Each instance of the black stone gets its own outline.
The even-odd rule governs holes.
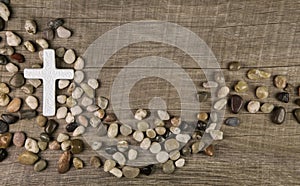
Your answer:
[[[113,154],[117,152],[118,151],[116,146],[109,146],[105,148],[105,152],[109,154]]]
[[[9,131],[9,125],[4,121],[0,120],[0,134],[1,134],[5,133]]]
[[[288,103],[289,101],[289,93],[285,92],[281,92],[279,93],[278,93],[276,97],[277,97],[278,100],[284,102],[284,103]]]
[[[168,138],[172,138],[170,137],[174,136],[174,135],[168,128],[163,136],[162,134],[163,138],[167,139]]]
[[[63,25],[64,24],[64,20],[60,18],[57,18],[57,19],[49,21],[47,24],[48,27],[54,30],[56,30],[58,27]]]
[[[0,162],[1,162],[5,159],[7,158],[8,154],[6,150],[7,149],[1,148],[0,149]]]
[[[51,140],[50,136],[46,133],[41,133],[40,136],[41,141],[45,142],[49,142]]]
[[[200,119],[197,123],[197,129],[201,131],[205,131],[207,127],[207,123],[203,121],[200,121]]]
[[[68,124],[65,129],[66,129],[67,132],[73,132],[78,126],[78,124],[74,122],[69,124]]]
[[[192,152],[190,147],[186,146],[184,147],[180,150],[181,154],[181,155],[185,156],[189,156],[191,153]]]
[[[7,60],[6,56],[0,54],[0,65],[4,65],[8,64],[8,58]]]
[[[153,167],[155,166],[151,165],[148,165],[148,166],[140,168],[140,173],[148,176],[153,172]]]
[[[273,111],[272,110],[271,118],[272,122],[278,124],[282,124],[285,120],[286,114],[286,110],[285,108],[280,106],[281,107],[275,107]]]
[[[3,31],[5,27],[5,22],[1,17],[0,19],[0,31]]]
[[[240,123],[240,122],[239,118],[235,117],[230,117],[226,119],[225,123],[226,125],[235,127],[239,125]]]
[[[34,110],[21,110],[23,111],[19,111],[19,118],[22,119],[31,119],[37,116],[37,112]]]
[[[240,111],[243,106],[243,104],[244,102],[242,97],[238,95],[232,95],[230,99],[230,105],[231,111],[235,114],[236,114]]]
[[[165,141],[165,138],[162,136],[156,136],[154,139],[154,141],[160,143]]]
[[[56,130],[58,126],[58,124],[55,120],[51,119],[49,120],[48,120],[46,125],[44,129],[44,130],[46,133],[51,135]]]
[[[3,120],[4,121],[9,124],[13,124],[17,122],[19,119],[19,117],[15,115],[9,114],[2,114],[1,117]]]
[[[197,93],[197,97],[199,102],[203,102],[207,100],[210,96],[210,93],[208,92],[202,91]]]

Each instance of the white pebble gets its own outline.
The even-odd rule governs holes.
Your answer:
[[[82,88],[78,87],[76,87],[72,93],[72,98],[77,99],[81,98],[81,96],[82,96],[84,92]]]
[[[219,130],[211,130],[209,133],[213,140],[222,140],[223,138],[223,132]]]
[[[92,143],[91,148],[96,151],[100,149],[102,146],[102,142],[98,142],[96,141]]]
[[[91,126],[95,128],[97,128],[101,122],[101,118],[100,120],[99,118],[94,116],[94,117],[91,118],[89,123],[90,123]]]
[[[25,100],[26,104],[32,109],[34,110],[37,109],[38,105],[39,107],[38,99],[36,97],[32,96],[28,96]]]
[[[218,83],[213,81],[209,81],[205,82],[202,84],[204,88],[214,88],[218,87]]]
[[[41,47],[44,49],[45,49],[49,48],[49,44],[48,43],[45,39],[41,38],[37,39],[36,38],[36,43]]]
[[[153,142],[150,147],[150,152],[155,154],[160,152],[161,150],[161,145],[157,142]]]
[[[71,123],[75,121],[75,117],[69,112],[68,112],[66,117],[65,119],[66,123],[69,123],[67,124]]]
[[[39,148],[36,140],[35,140],[31,138],[27,138],[25,142],[25,145],[24,146],[26,150],[34,153],[38,153],[39,152]]]
[[[144,138],[140,144],[141,149],[142,149],[146,150],[150,148],[151,144],[151,140],[148,138]]]
[[[260,102],[256,101],[253,101],[253,100],[249,102],[247,106],[247,108],[248,112],[253,113],[255,113],[259,111],[260,106]]]
[[[217,96],[219,98],[223,98],[227,96],[229,94],[230,90],[227,86],[225,86],[221,87],[218,91]]]
[[[144,135],[143,132],[139,131],[135,131],[133,134],[133,137],[136,141],[140,142],[144,139]]]
[[[13,54],[14,52],[14,48],[10,46],[6,46],[2,48],[0,48],[0,54],[9,56]]]
[[[138,109],[135,113],[134,118],[135,116],[135,119],[139,120],[143,120],[147,115],[147,111],[143,109]]]
[[[78,106],[75,106],[70,109],[73,116],[74,116],[78,115],[82,113],[82,108],[81,107],[77,105]]]
[[[75,71],[74,76],[74,82],[78,83],[78,84],[82,82],[84,79],[84,73],[81,71]]]
[[[97,105],[102,109],[106,109],[108,105],[109,101],[107,98],[101,96],[97,98]]]
[[[144,132],[148,129],[149,129],[149,124],[145,121],[141,121],[137,123],[137,126],[138,130]]]
[[[88,112],[92,112],[96,111],[100,109],[98,106],[94,105],[90,105],[86,108]]]
[[[35,52],[36,51],[35,47],[32,43],[31,41],[25,41],[23,44],[27,50],[31,52]]]
[[[126,161],[126,159],[124,155],[120,152],[117,152],[112,155],[112,156],[115,161],[120,165],[123,166],[121,165],[125,165]]]
[[[0,2],[0,17],[2,17],[4,21],[8,21],[10,14],[10,12],[8,8],[5,3]]]
[[[76,70],[80,70],[84,68],[84,65],[85,63],[82,57],[78,57],[74,64],[74,69]]]
[[[117,123],[113,123],[111,124],[110,124],[107,132],[107,136],[110,138],[115,138],[118,134],[118,124]]]
[[[89,98],[85,96],[83,97],[81,102],[82,106],[86,107],[93,104],[93,99]]]
[[[158,110],[157,112],[160,119],[163,120],[169,120],[170,118],[170,117],[167,111],[162,110]]]
[[[84,127],[88,127],[89,122],[87,118],[85,116],[81,115],[79,116],[78,116],[77,120],[78,118],[78,123],[84,126]]]
[[[63,141],[61,144],[61,149],[64,151],[66,151],[70,149],[71,147],[71,141],[69,140],[65,140],[67,141]]]
[[[69,80],[59,80],[58,83],[58,87],[59,89],[63,89],[69,86],[70,82]]]
[[[183,167],[185,164],[185,159],[181,158],[176,161],[175,162],[175,166],[179,168]]]
[[[88,84],[91,88],[96,89],[99,87],[99,83],[97,79],[89,79],[88,82]]]
[[[61,143],[62,142],[69,140],[70,137],[68,137],[70,136],[64,133],[59,133],[58,137],[57,138],[57,142]]]
[[[74,50],[70,49],[69,49],[65,52],[64,57],[64,62],[68,64],[71,64],[75,62],[76,56]]]
[[[19,46],[21,43],[21,38],[12,32],[11,31],[7,31],[6,34],[7,44],[10,46]]]
[[[33,20],[27,20],[25,21],[25,25],[24,27],[27,33],[30,33],[28,34],[32,35],[36,34],[37,30],[37,26],[35,21]]]
[[[29,79],[27,80],[29,84],[30,84],[36,88],[37,88],[42,84],[41,80],[37,79]]]
[[[165,151],[160,151],[160,152],[156,154],[156,160],[160,163],[165,163],[169,158],[169,154]]]
[[[71,37],[71,31],[62,26],[60,26],[56,29],[58,37],[61,38],[66,38],[64,39],[69,38]]]
[[[215,102],[213,107],[215,107],[213,108],[217,110],[221,110],[226,106],[227,102],[227,99],[223,98]]]
[[[109,172],[115,176],[119,178],[121,178],[123,174],[121,170],[115,167],[113,168],[109,171]]]
[[[176,140],[183,143],[187,143],[191,138],[190,135],[186,134],[177,134],[176,136]]]
[[[137,158],[138,154],[138,152],[136,150],[132,149],[131,148],[128,152],[128,159],[131,160],[135,160]]]
[[[56,118],[59,119],[64,119],[66,117],[67,113],[67,111],[68,111],[66,107],[61,107],[57,109],[57,111]]]
[[[79,126],[74,130],[73,135],[74,137],[79,136],[83,134],[84,134],[85,130],[85,127],[83,126]]]
[[[19,70],[18,66],[12,63],[8,63],[7,65],[6,63],[6,70],[11,73],[15,73],[19,71]]]
[[[65,104],[66,102],[67,96],[65,95],[58,95],[57,98],[57,102],[61,104]]]

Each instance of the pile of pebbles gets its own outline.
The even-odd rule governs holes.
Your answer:
[[[216,123],[218,119],[217,111],[224,110],[229,102],[231,113],[238,114],[246,103],[241,94],[249,91],[248,83],[244,80],[237,81],[232,91],[229,87],[219,84],[224,80],[219,72],[215,74],[215,81],[204,82],[201,86],[205,89],[197,94],[199,102],[206,102],[211,95],[208,89],[214,88],[218,89],[216,96],[218,99],[213,105],[214,112],[201,112],[195,115],[195,124],[191,125],[183,121],[177,116],[172,116],[165,110],[159,110],[155,113],[150,113],[142,108],[135,110],[134,118],[137,122],[135,129],[118,121],[114,113],[107,113],[109,102],[108,98],[101,96],[96,96],[96,90],[100,88],[100,81],[96,79],[87,79],[83,70],[85,63],[84,59],[76,54],[74,49],[56,48],[56,56],[76,70],[73,82],[68,80],[59,80],[56,87],[65,93],[57,95],[58,108],[55,118],[48,118],[38,114],[37,110],[40,105],[39,100],[34,94],[43,82],[39,80],[25,80],[18,64],[26,62],[25,56],[20,53],[15,52],[15,47],[23,47],[31,53],[37,53],[42,61],[42,49],[50,48],[50,42],[56,37],[66,40],[72,36],[72,32],[67,28],[63,26],[64,20],[59,18],[49,21],[45,29],[41,33],[42,37],[35,40],[35,42],[28,40],[24,42],[18,34],[6,30],[6,46],[0,49],[0,63],[11,75],[9,82],[0,82],[0,107],[7,107],[1,115],[0,126],[0,162],[6,159],[8,155],[8,149],[11,143],[22,150],[18,157],[18,163],[26,165],[32,165],[34,171],[39,172],[47,168],[47,160],[41,159],[39,152],[47,150],[58,150],[63,151],[57,163],[57,169],[59,173],[65,173],[70,170],[72,164],[77,169],[82,169],[85,164],[77,155],[84,150],[85,143],[82,137],[89,128],[98,129],[99,135],[112,139],[117,139],[117,144],[108,146],[101,141],[94,141],[90,148],[96,151],[106,152],[110,158],[95,156],[90,157],[90,164],[95,168],[103,167],[104,171],[110,173],[118,178],[123,177],[133,178],[141,174],[150,175],[156,167],[161,167],[163,172],[169,174],[174,172],[176,168],[182,168],[185,164],[185,156],[201,152],[209,156],[214,156],[214,145],[206,146],[201,140],[204,134],[209,134],[213,140],[223,140],[223,134],[220,130],[216,130]],[[269,96],[268,86],[260,86],[256,88],[255,94],[258,100],[248,100],[246,109],[250,113],[256,113],[260,111],[271,115],[271,121],[277,124],[282,124],[286,117],[286,111],[284,107],[261,101]],[[41,129],[39,139],[30,138],[24,131],[9,132],[9,125],[15,124],[24,119],[34,119],[36,123]],[[287,76],[277,75],[274,79],[274,86],[281,90],[276,97],[281,102],[288,103],[290,91],[294,89],[287,81]],[[140,167],[127,165],[127,161],[136,161],[142,154],[131,146],[136,146],[154,155],[157,165],[152,164]],[[0,30],[3,31],[10,15],[9,1],[0,1]],[[258,69],[250,69],[247,74],[247,79],[260,81],[271,78],[271,73]],[[29,35],[34,35],[38,33],[37,25],[34,20],[25,20],[24,28]],[[242,123],[238,117],[228,117],[224,123],[229,126],[235,127]],[[240,62],[229,62],[228,71],[238,71],[241,67]],[[55,139],[53,137],[59,125],[58,121],[66,123],[65,132],[59,133]],[[18,88],[25,98],[17,97],[12,98],[10,93]],[[157,114],[154,123],[149,123],[144,120],[151,114]],[[300,124],[300,109],[295,109],[293,113],[296,119]],[[31,68],[41,68],[40,64],[34,64]],[[192,126],[193,134],[186,133]],[[300,107],[300,98],[294,101]],[[25,103],[29,110],[21,109]]]

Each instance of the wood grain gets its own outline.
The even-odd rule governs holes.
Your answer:
[[[288,110],[287,121],[282,125],[275,125],[270,122],[270,116],[262,113],[250,114],[243,110],[239,116],[243,123],[237,128],[223,126],[224,140],[215,143],[216,151],[214,157],[208,157],[202,154],[197,154],[187,158],[186,166],[176,170],[174,174],[168,175],[162,173],[158,168],[152,176],[140,176],[135,179],[118,179],[103,171],[103,169],[95,170],[88,163],[91,156],[96,154],[87,145],[85,151],[78,155],[86,164],[85,168],[81,170],[71,169],[68,173],[61,175],[57,173],[56,163],[61,152],[49,150],[41,153],[41,157],[49,162],[48,169],[40,173],[35,173],[32,167],[20,165],[16,161],[18,155],[23,150],[12,146],[8,149],[9,157],[0,164],[1,185],[133,185],[232,185],[300,185],[300,126],[294,119],[291,113],[297,106],[291,102],[287,104],[279,103],[273,96],[280,91],[272,85],[272,78],[264,81],[249,81],[245,75],[249,68],[260,68],[271,72],[273,76],[279,74],[287,75],[290,83],[296,87],[300,85],[299,81],[300,63],[300,0],[252,0],[248,1],[236,0],[187,0],[119,1],[103,0],[75,1],[61,0],[11,0],[12,17],[7,24],[6,30],[11,30],[19,34],[24,40],[35,40],[41,36],[40,32],[33,37],[25,33],[24,27],[25,19],[36,19],[40,31],[46,27],[46,23],[51,19],[61,17],[65,19],[65,26],[73,31],[73,36],[69,39],[56,39],[50,44],[54,48],[60,47],[73,48],[78,55],[82,55],[86,49],[93,41],[106,32],[115,27],[132,21],[145,20],[162,20],[178,24],[191,30],[204,40],[213,51],[225,75],[227,85],[232,87],[237,80],[244,79],[249,82],[250,90],[247,94],[243,94],[245,100],[256,99],[253,90],[260,85],[268,86],[270,90],[270,97],[263,101],[285,106]],[[153,55],[164,57],[173,60],[186,70],[198,87],[205,79],[203,72],[189,56],[179,49],[160,43],[144,42],[131,45],[118,51],[106,64],[99,76],[102,85],[99,94],[106,96],[110,96],[110,89],[114,79],[123,66],[138,58]],[[175,89],[164,80],[150,78],[142,81],[134,87],[131,93],[131,106],[135,108],[147,106],[150,97],[160,95],[166,100],[170,113],[175,114],[180,108],[178,96]],[[27,135],[37,139],[42,129],[37,126],[34,120],[20,122],[11,126],[11,131],[26,131]],[[27,62],[19,65],[22,69],[36,63],[42,64],[38,57],[38,53],[32,54],[17,46],[16,50],[24,54]],[[230,72],[226,70],[228,62],[233,60],[240,61],[244,66],[239,72]],[[0,80],[6,82],[11,75],[1,66],[0,71]],[[25,98],[24,94],[19,90],[12,90],[11,97],[19,96]],[[60,121],[60,126],[57,133],[64,130],[64,121]],[[209,111],[210,103],[205,103],[202,110]],[[41,98],[42,86],[34,94]],[[58,67],[68,67],[59,61]],[[299,96],[292,94],[292,101]],[[1,32],[0,36],[4,38],[5,32]],[[228,109],[226,116],[232,116]],[[6,108],[0,108],[1,113]]]

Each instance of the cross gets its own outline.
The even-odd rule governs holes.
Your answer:
[[[56,109],[56,101],[55,97],[56,85],[56,80],[61,79],[73,79],[74,75],[74,71],[71,69],[58,69],[56,68],[55,59],[55,51],[52,49],[45,49],[43,52],[43,68],[41,69],[24,69],[24,76],[25,78],[34,79],[42,79],[43,83],[43,115],[46,116],[51,116],[55,115]]]

